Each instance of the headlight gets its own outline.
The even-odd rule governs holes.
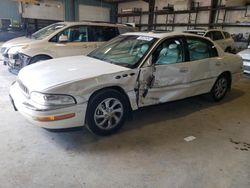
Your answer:
[[[69,105],[76,104],[76,100],[71,96],[67,95],[51,94],[45,94],[37,92],[32,92],[30,96],[31,100],[38,104],[46,106],[55,105]]]
[[[28,45],[17,45],[19,46],[14,46],[9,48],[8,51],[9,56],[11,56],[11,57],[17,54],[18,54],[19,51],[23,49],[25,49],[29,47]]]

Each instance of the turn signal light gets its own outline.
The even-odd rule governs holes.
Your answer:
[[[68,114],[56,116],[49,116],[37,117],[33,118],[35,119],[42,122],[56,121],[61,120],[67,119],[75,117],[75,113],[70,113],[72,114]]]

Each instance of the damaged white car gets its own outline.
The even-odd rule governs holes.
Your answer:
[[[24,68],[20,72],[16,81],[11,87],[10,92],[10,96],[15,108],[32,123],[48,129],[59,129],[77,127],[85,125],[94,133],[100,135],[106,135],[111,134],[118,130],[123,125],[128,113],[141,107],[172,101],[206,93],[210,93],[212,98],[216,101],[221,100],[230,89],[232,84],[240,78],[242,73],[242,60],[239,56],[226,53],[219,47],[209,39],[191,34],[175,33],[154,33],[130,33],[119,36],[98,49],[92,52],[87,56],[78,56],[48,60],[52,63],[42,62]]]

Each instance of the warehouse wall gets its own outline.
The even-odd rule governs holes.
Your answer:
[[[14,1],[6,0],[0,0],[0,19],[12,19],[14,21],[18,21],[18,22],[20,21],[20,17],[18,9],[18,3]]]
[[[87,5],[85,6],[90,6],[102,8],[106,8],[110,9],[110,21],[112,22],[116,22],[116,15],[117,5],[116,7],[115,3],[108,3],[98,0],[74,0],[74,5],[75,5],[74,9],[70,9],[72,0],[64,0],[65,4],[65,19],[68,20],[72,21],[73,20],[79,21],[79,18],[83,18],[82,15],[79,15],[79,7],[82,6]],[[72,16],[73,15],[75,16]]]
[[[231,11],[233,12],[228,12],[226,18],[225,22],[230,23],[236,23],[236,21],[249,21],[250,23],[250,17],[245,17],[245,11]],[[140,8],[144,11],[148,11],[148,3],[141,1],[137,1],[131,2],[119,3],[118,7],[118,11],[121,12],[122,9],[135,8]],[[169,4],[174,4],[178,1],[176,0],[156,0],[155,5],[158,9],[159,10],[160,10],[165,6]],[[204,11],[199,13],[197,19],[197,23],[208,23],[209,15],[209,11]],[[249,28],[245,27],[226,27],[223,29],[227,30],[232,33],[245,32],[249,32]],[[175,23],[187,23],[188,21],[188,14],[177,14],[175,18]],[[125,17],[117,19],[119,20],[117,21],[121,23],[132,22],[139,23],[139,17],[129,17],[129,20]],[[212,1],[208,0],[196,0],[196,2],[200,2],[200,6],[210,6]],[[166,23],[166,16],[164,15],[158,15],[157,19],[157,23]],[[142,24],[147,24],[148,22],[148,16],[143,14],[142,19]],[[182,31],[188,28],[186,27],[175,27],[174,30],[177,31]],[[225,12],[221,11],[220,18],[222,18],[224,13]],[[155,29],[166,29],[166,27],[159,27]],[[195,15],[193,13],[192,15],[192,19],[193,21]],[[223,4],[225,4],[226,0],[223,0]],[[146,27],[145,27],[141,29],[143,30],[148,28]],[[239,0],[238,2],[242,1],[243,0]]]
[[[102,1],[98,0],[79,0],[79,3],[83,5],[97,6],[99,7],[110,8],[110,20],[111,22],[115,22],[117,21],[116,18],[117,5],[116,7],[115,3],[106,3]]]
[[[60,0],[47,0],[38,4],[22,4],[22,17],[25,18],[39,19],[52,20],[56,20],[61,21],[59,20],[64,20],[64,5],[62,1]]]

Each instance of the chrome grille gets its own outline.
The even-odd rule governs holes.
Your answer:
[[[28,96],[29,95],[29,91],[27,87],[18,79],[17,82],[19,86],[25,95]]]

